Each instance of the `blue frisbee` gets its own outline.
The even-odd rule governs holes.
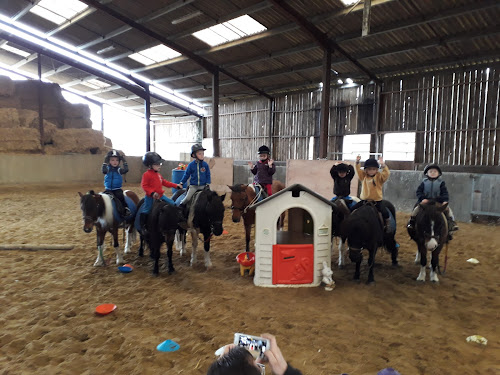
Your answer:
[[[175,342],[171,340],[166,340],[157,346],[157,350],[163,352],[173,352],[179,350],[180,346]]]
[[[119,265],[118,270],[123,273],[128,273],[132,272],[132,268],[130,267],[124,266],[120,266]]]

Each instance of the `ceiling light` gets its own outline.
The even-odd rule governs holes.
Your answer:
[[[116,48],[112,45],[110,46],[109,46],[105,48],[101,49],[96,52],[98,54],[102,54],[113,50]]]
[[[80,13],[88,7],[87,5],[77,0],[41,0],[38,4],[31,8],[29,11],[56,24],[60,25]]]
[[[337,82],[337,83],[342,85],[344,83],[342,79],[338,79]]]
[[[12,46],[6,43],[7,44],[2,45],[0,48],[5,50],[23,57],[27,57],[31,55],[32,54],[28,52]]]
[[[353,80],[351,78],[347,78],[346,81],[347,84],[352,84],[353,82]]]

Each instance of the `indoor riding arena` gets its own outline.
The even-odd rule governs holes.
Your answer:
[[[285,372],[264,359],[260,374],[290,375],[291,365],[305,375],[413,375],[500,374],[500,250],[500,62],[500,2],[492,0],[314,0],[143,0],[21,0],[0,2],[0,375],[34,374],[230,374],[228,354],[214,354],[220,348],[233,342],[235,333],[274,335],[289,369]],[[187,235],[187,253],[181,255],[179,243],[174,241],[172,261],[176,272],[168,272],[166,243],[161,248],[159,274],[153,274],[152,238],[171,238],[152,211],[144,223],[135,201],[126,200],[130,214],[122,215],[116,187],[134,192],[140,200],[146,196],[143,175],[157,168],[164,179],[178,184],[189,171],[188,163],[198,170],[185,185],[203,185],[200,173],[210,171],[209,188],[223,198],[223,233],[217,236],[211,212],[202,217],[193,208],[203,200],[196,194],[185,210],[179,208],[175,229],[208,228],[210,236]],[[373,262],[369,263],[369,241],[359,246],[351,234],[356,211],[342,208],[339,180],[330,171],[341,163],[357,168],[345,185],[351,197],[366,197],[364,189],[377,189],[397,212],[386,222],[372,201],[360,206],[373,210],[376,224],[367,231],[359,230],[359,238],[382,238]],[[266,182],[257,174],[262,165],[285,187],[263,199]],[[421,182],[426,199],[438,201],[435,206],[423,201],[412,228],[407,228]],[[119,226],[116,249],[110,232],[98,247],[100,229]],[[136,228],[146,233],[144,256],[139,256],[140,236]],[[158,154],[160,161],[147,163],[146,152]],[[253,219],[247,251],[245,225]],[[359,280],[354,273],[359,253],[362,257]],[[419,247],[428,263],[415,262]],[[395,253],[390,254],[388,236],[395,239]],[[112,169],[119,179],[108,189]],[[164,185],[162,189],[169,199],[175,190]],[[87,197],[95,199],[97,209],[87,207]],[[197,260],[192,260],[193,242],[197,242]],[[215,360],[221,372],[208,371]],[[134,242],[124,254],[127,238]],[[376,179],[388,170],[388,180]],[[371,265],[375,282],[368,282]],[[432,254],[439,264],[430,265]]]

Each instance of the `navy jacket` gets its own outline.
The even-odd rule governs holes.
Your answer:
[[[211,183],[211,175],[208,163],[203,160],[201,162],[197,159],[188,164],[180,183],[185,184],[190,177],[190,185],[206,185]]]
[[[425,178],[422,182],[417,189],[416,194],[418,199],[418,203],[425,199],[433,199],[440,203],[447,202],[449,201],[449,196],[447,188],[445,182],[441,178],[433,179]]]

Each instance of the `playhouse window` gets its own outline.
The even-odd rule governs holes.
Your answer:
[[[281,231],[277,231],[277,244],[314,244],[314,223],[310,213],[301,208],[290,208],[288,211],[287,219]]]

